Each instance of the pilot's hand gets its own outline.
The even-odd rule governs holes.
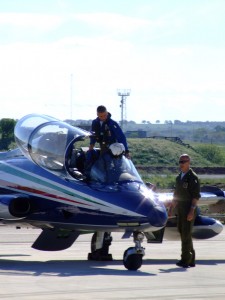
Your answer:
[[[191,208],[187,216],[187,221],[192,221],[192,220],[194,217],[194,210],[195,209]]]
[[[129,159],[131,159],[131,156],[129,150],[126,150],[125,153],[125,157]]]
[[[90,144],[89,147],[89,149],[90,151],[94,149],[94,144]]]
[[[177,204],[176,200],[174,199],[173,198],[172,202],[170,202],[168,210],[168,214],[167,212],[168,216],[168,217],[172,217],[174,212],[173,211]]]
[[[173,208],[172,205],[171,205],[168,210],[168,217],[172,217]]]

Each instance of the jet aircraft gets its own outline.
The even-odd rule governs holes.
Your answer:
[[[122,238],[128,238],[133,237],[134,246],[125,250],[123,257],[123,264],[129,270],[136,270],[141,267],[145,253],[142,243],[146,238],[148,243],[162,243],[163,239],[175,239],[179,237],[176,228],[176,215],[168,219],[167,208],[172,199],[172,194],[164,194],[158,193],[148,188],[139,175],[131,160],[120,154],[107,153],[99,156],[99,151],[96,147],[91,161],[87,161],[87,147],[83,146],[93,133],[72,126],[67,123],[46,115],[31,114],[24,117],[17,122],[14,132],[15,138],[18,148],[10,151],[0,153],[0,224],[7,226],[39,228],[43,230],[31,247],[38,250],[51,251],[64,250],[72,245],[81,234],[93,233],[91,241],[91,251],[88,255],[89,260],[109,260],[113,259],[108,250],[112,240],[111,232],[123,232]],[[219,220],[198,214],[193,231],[193,237],[197,239],[210,238],[220,233],[224,227]],[[210,189],[202,192],[200,203],[213,204],[225,199],[223,192],[214,191]]]

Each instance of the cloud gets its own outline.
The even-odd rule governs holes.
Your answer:
[[[14,27],[18,30],[31,29],[38,29],[42,31],[46,31],[51,30],[58,27],[60,25],[61,25],[63,20],[61,16],[57,15],[48,14],[28,13],[0,13],[0,25],[4,25]]]
[[[149,25],[151,23],[149,20],[130,17],[118,14],[108,13],[91,13],[87,14],[75,14],[73,15],[75,19],[83,21],[85,23],[109,30],[114,30],[123,32],[133,32],[134,30],[138,30]]]
[[[69,118],[71,111],[71,74],[73,74],[73,117],[87,119],[94,117],[96,105],[105,104],[116,119],[120,120],[120,100],[117,94],[117,88],[131,89],[131,93],[127,100],[127,120],[169,120],[178,119],[183,115],[185,119],[197,119],[205,101],[208,110],[212,110],[215,102],[222,107],[221,101],[225,93],[224,89],[225,64],[223,47],[216,48],[214,44],[204,46],[199,43],[193,43],[188,34],[188,16],[184,14],[185,10],[175,9],[157,15],[152,12],[143,18],[136,14],[124,15],[117,13],[81,13],[74,11],[55,14],[12,13],[0,14],[0,24],[4,33],[0,39],[10,38],[10,42],[0,44],[0,96],[4,103],[1,108],[1,117],[24,115],[31,112],[46,113],[62,119]],[[200,114],[201,119],[208,116],[205,112]],[[188,101],[188,109],[183,109]]]

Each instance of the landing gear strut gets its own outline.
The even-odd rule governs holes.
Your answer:
[[[109,254],[109,246],[110,246],[112,241],[112,237],[110,232],[95,232],[92,237],[91,244],[91,251],[88,255],[88,260],[105,261],[112,261],[113,259],[111,254]]]
[[[142,265],[142,258],[145,254],[144,249],[141,245],[141,242],[142,244],[144,238],[144,234],[141,232],[134,232],[133,234],[134,244],[135,242],[135,247],[131,247],[129,248],[124,252],[123,261],[124,266],[129,270],[138,270]]]

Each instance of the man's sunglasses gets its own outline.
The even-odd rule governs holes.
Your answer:
[[[181,160],[180,159],[179,164],[183,164],[187,162],[189,162],[189,160]]]

